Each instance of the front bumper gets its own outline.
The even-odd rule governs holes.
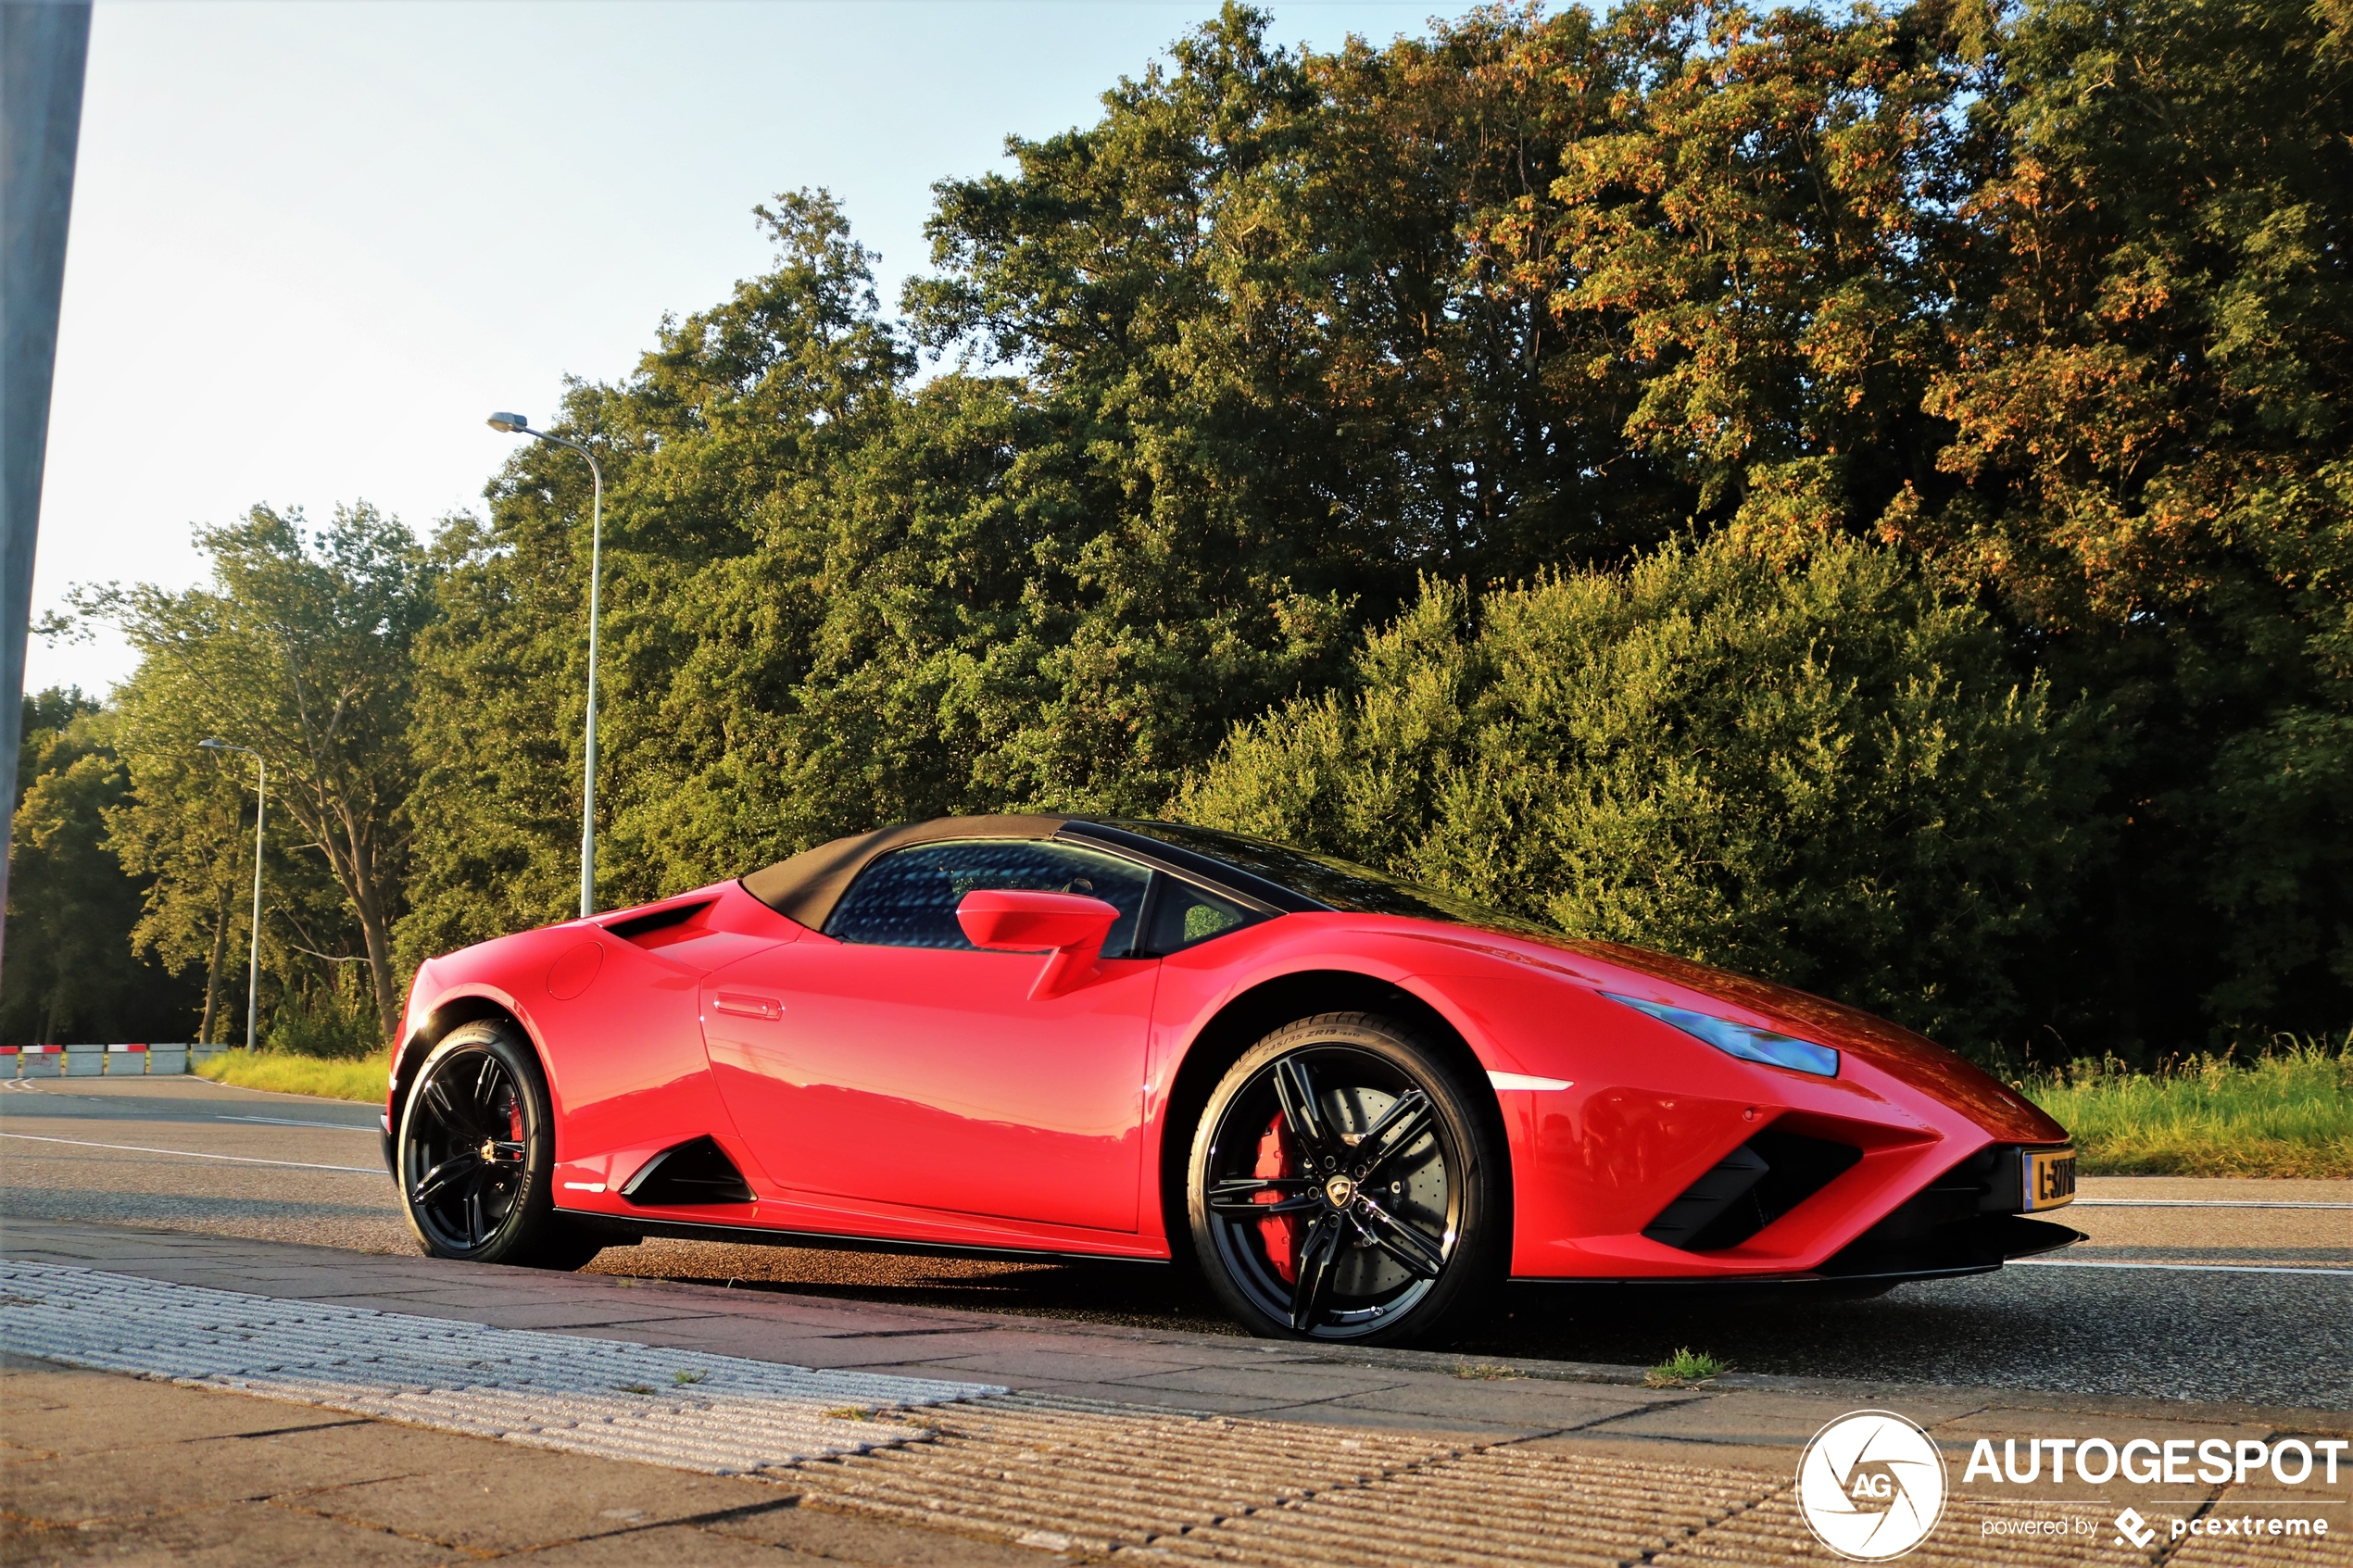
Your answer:
[[[1842,1179],[1866,1158],[1864,1148],[1780,1124],[1751,1136],[1677,1195],[1642,1232],[1642,1240],[1668,1249],[1699,1268],[1622,1277],[1657,1284],[1889,1282],[1990,1273],[2010,1260],[2055,1250],[2082,1239],[2081,1233],[2041,1218],[2073,1196],[2071,1149],[2066,1145],[1991,1144],[1939,1173],[1816,1262],[1793,1256],[1781,1269],[1755,1266],[1793,1233],[1836,1222]],[[2046,1191],[2036,1193],[2031,1173],[2045,1172]],[[2056,1155],[2065,1173],[2062,1182],[2048,1178]]]

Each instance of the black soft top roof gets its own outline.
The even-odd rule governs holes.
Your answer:
[[[837,839],[745,876],[741,884],[754,897],[803,926],[822,930],[844,891],[869,862],[890,851],[927,843],[974,839],[1052,839],[1107,849],[1216,889],[1268,914],[1318,910],[1352,910],[1540,932],[1541,928],[1343,860],[1243,835],[1162,822],[1094,820],[1058,815],[1022,814],[946,817]]]

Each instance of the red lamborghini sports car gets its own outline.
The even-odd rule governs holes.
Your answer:
[[[431,960],[416,975],[384,1121],[387,1160],[421,1244],[436,1256],[565,1267],[647,1236],[1072,1259],[1192,1260],[1239,1321],[1263,1336],[1394,1343],[1458,1321],[1504,1281],[1811,1283],[1867,1295],[1903,1280],[1979,1273],[2078,1238],[2031,1215],[2072,1198],[2074,1160],[2065,1130],[2000,1083],[1909,1031],[1820,998],[1654,953],[1567,938],[1324,856],[1176,823],[1008,815],[939,820],[836,841],[744,877],[641,907],[507,936]]]

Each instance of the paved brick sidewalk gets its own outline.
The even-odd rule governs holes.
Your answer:
[[[513,1553],[548,1568],[595,1564],[783,1564],[803,1557],[921,1568],[1040,1563],[1040,1553],[976,1537],[796,1505],[796,1494],[765,1483],[534,1449],[230,1394],[196,1391],[119,1375],[55,1368],[12,1357],[0,1375],[0,1563],[185,1564],[193,1568],[331,1564],[338,1568],[474,1562]]]
[[[1951,1457],[1957,1495],[1918,1562],[2120,1561],[2105,1532],[2052,1542],[1994,1539],[1987,1522],[2072,1508],[2103,1523],[2120,1504],[2096,1488],[1967,1487],[1959,1473],[1975,1437],[2051,1433],[2205,1439],[2345,1432],[2345,1413],[1732,1375],[1705,1389],[1644,1389],[1632,1369],[1536,1361],[1476,1368],[1442,1352],[1321,1351],[1297,1345],[477,1266],[97,1224],[12,1223],[0,1251],[18,1259],[207,1287],[806,1366],[1003,1385],[1014,1393],[926,1411],[926,1440],[731,1480],[416,1430],[315,1410],[94,1374],[19,1367],[7,1374],[0,1561],[472,1562],[519,1551],[550,1562],[780,1561],[779,1551],[879,1563],[1149,1557],[1163,1561],[1362,1564],[1826,1561],[1795,1517],[1789,1486],[1799,1449],[1826,1421],[1861,1407],[1895,1409],[1930,1429]],[[2334,1537],[2264,1562],[2353,1562],[2353,1523],[2341,1485],[2327,1497]],[[2169,1488],[2167,1499],[2194,1510],[2261,1506],[2259,1493],[2209,1486]],[[2196,1539],[2168,1562],[2256,1560]]]

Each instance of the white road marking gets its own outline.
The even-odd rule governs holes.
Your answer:
[[[2215,1272],[2235,1273],[2276,1273],[2353,1277],[2353,1268],[2311,1267],[2294,1265],[2214,1264],[2112,1261],[2020,1259],[2008,1261],[2007,1267],[2042,1267],[2191,1272]]]
[[[122,1146],[86,1140],[0,1132],[0,1137],[120,1151],[279,1167],[298,1168],[376,1175],[386,1174],[383,1167],[346,1167],[320,1163],[282,1160],[132,1146]]]
[[[220,1121],[271,1124],[275,1125],[314,1127],[340,1130],[376,1133],[381,1129],[372,1125],[333,1123],[258,1116],[224,1115],[215,1116]]]
[[[7,1347],[22,1354],[200,1387],[220,1388],[535,1447],[623,1459],[711,1474],[740,1474],[925,1440],[926,1428],[890,1418],[890,1411],[1004,1393],[995,1386],[805,1368],[690,1351],[208,1289],[57,1265],[0,1261]]]
[[[2212,1208],[2314,1210],[2353,1210],[2353,1202],[2279,1200],[2194,1199],[2163,1199],[2078,1198],[2072,1200],[2075,1206],[2107,1206],[2149,1208]]]

